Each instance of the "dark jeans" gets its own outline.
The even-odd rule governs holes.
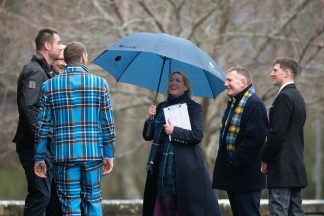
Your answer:
[[[259,208],[260,208],[261,191],[258,191],[254,192],[239,193],[235,192],[227,192],[228,194],[229,199],[233,215],[234,216],[260,216]]]
[[[52,166],[48,159],[46,159],[47,174],[45,179],[40,178],[34,174],[34,166],[35,162],[34,157],[34,152],[30,151],[23,152],[18,152],[19,158],[22,165],[24,169],[27,182],[27,195],[25,201],[24,216],[43,216],[45,212],[47,216],[58,216],[62,215],[61,210],[60,204],[56,193],[55,186],[53,179],[53,175]]]

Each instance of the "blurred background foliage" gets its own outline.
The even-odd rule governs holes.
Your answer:
[[[239,65],[245,67],[251,71],[257,94],[262,97],[268,109],[276,95],[277,89],[273,87],[269,77],[273,62],[277,57],[286,56],[296,59],[301,66],[302,72],[295,82],[304,96],[307,104],[308,117],[305,129],[305,156],[310,186],[303,191],[303,199],[323,199],[324,195],[323,141],[324,73],[324,34],[324,0],[164,0],[24,0],[0,0],[0,115],[0,199],[25,199],[26,187],[24,174],[15,151],[15,145],[11,142],[17,125],[18,115],[16,104],[16,82],[22,66],[28,62],[35,49],[34,38],[39,28],[52,27],[60,31],[62,42],[80,41],[86,44],[91,61],[106,48],[125,35],[138,31],[157,32],[164,32],[189,39],[211,55],[224,71],[232,66]],[[110,85],[118,137],[117,142],[115,169],[109,176],[104,178],[103,195],[105,199],[129,199],[142,198],[145,176],[145,166],[150,144],[141,138],[142,127],[149,105],[153,103],[154,93],[126,84],[116,83],[113,77],[96,65],[89,64],[90,71],[107,79]],[[194,98],[203,105],[204,117],[204,138],[201,144],[209,168],[212,173],[218,147],[218,127],[227,96],[224,92],[214,100],[203,98]],[[218,192],[219,198],[226,198],[224,193]],[[263,198],[268,194],[264,189]],[[159,99],[163,100],[164,96],[160,94]]]

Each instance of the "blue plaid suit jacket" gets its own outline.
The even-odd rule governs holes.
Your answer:
[[[46,149],[49,128],[53,125],[53,139],[51,144],[51,148],[54,158],[54,162],[80,161],[99,160],[114,157],[115,133],[113,113],[110,101],[110,93],[106,80],[93,74],[88,73],[87,68],[82,66],[68,66],[63,73],[43,83],[40,102],[41,106],[37,121],[38,125],[36,135],[36,161],[40,162],[44,160]]]

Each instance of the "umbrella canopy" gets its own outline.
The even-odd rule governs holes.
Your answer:
[[[106,70],[114,76],[117,81],[131,84],[165,94],[168,86],[169,74],[176,71],[180,71],[186,74],[190,82],[193,96],[200,96],[214,98],[224,90],[224,83],[225,77],[221,69],[211,57],[207,53],[200,49],[188,40],[163,33],[154,33],[138,32],[127,36],[121,39],[101,53],[93,62]]]

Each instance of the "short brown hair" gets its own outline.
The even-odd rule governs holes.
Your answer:
[[[299,74],[300,70],[298,63],[294,60],[290,58],[286,57],[282,57],[277,59],[276,60],[273,65],[273,66],[277,64],[279,64],[281,69],[288,70],[286,69],[291,70],[292,73],[295,78],[298,74]]]
[[[67,64],[69,64],[73,62],[80,62],[80,59],[83,53],[86,53],[86,46],[83,44],[79,42],[71,42],[65,47],[64,52],[64,59]]]
[[[60,33],[56,30],[51,28],[42,28],[44,29],[40,29],[36,37],[35,38],[35,43],[37,52],[43,48],[45,43],[48,42],[53,43],[54,39],[54,34],[60,35],[58,34]]]
[[[239,74],[245,77],[247,81],[247,83],[249,86],[252,82],[252,79],[249,71],[246,69],[242,67],[239,67],[235,66],[237,67],[232,67],[226,71],[228,72],[226,73],[229,73],[233,71],[234,71],[238,72],[236,73]]]

